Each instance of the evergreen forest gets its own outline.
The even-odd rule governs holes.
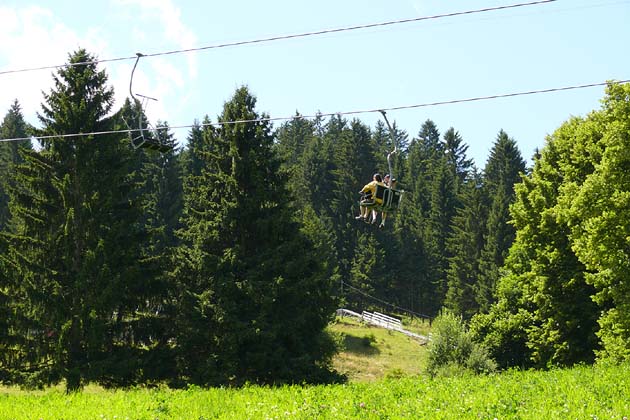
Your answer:
[[[460,317],[500,367],[541,368],[630,359],[630,85],[609,83],[599,108],[585,117],[571,117],[549,136],[534,157],[522,157],[515,140],[502,129],[488,142],[490,153],[482,168],[469,159],[465,140],[455,127],[437,127],[430,119],[419,123],[415,134],[378,122],[375,127],[342,116],[293,119],[274,127],[256,108],[256,98],[248,87],[240,87],[225,101],[221,115],[195,120],[185,139],[177,139],[165,120],[145,135],[171,147],[165,153],[130,146],[129,121],[147,121],[142,109],[131,99],[115,110],[113,89],[90,53],[81,49],[69,55],[69,65],[55,71],[53,89],[44,93],[37,121],[26,122],[17,97],[0,124],[0,139],[35,138],[39,141],[0,141],[0,383],[40,387],[64,382],[70,392],[92,382],[111,387],[166,383],[172,387],[331,382],[343,380],[330,366],[337,345],[325,330],[339,308],[370,310],[431,320],[445,310]],[[359,191],[377,173],[384,174],[392,170],[404,195],[397,213],[389,215],[383,228],[357,220]],[[223,125],[218,121],[250,121]]]

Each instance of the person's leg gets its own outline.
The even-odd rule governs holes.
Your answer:
[[[378,226],[381,228],[385,226],[385,222],[387,217],[387,213],[386,212],[382,212],[382,220],[380,225]]]
[[[358,220],[363,220],[366,218],[368,210],[367,207],[362,204],[360,204],[360,215],[354,218]]]

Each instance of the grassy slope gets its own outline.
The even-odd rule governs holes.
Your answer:
[[[421,374],[426,362],[427,347],[417,341],[399,332],[394,332],[381,328],[367,326],[348,317],[338,318],[336,322],[330,326],[330,330],[337,334],[343,344],[343,350],[334,358],[334,366],[336,370],[347,375],[351,382],[371,382],[387,377],[397,377]],[[405,323],[405,328],[424,334],[429,333],[421,325],[408,327]]]

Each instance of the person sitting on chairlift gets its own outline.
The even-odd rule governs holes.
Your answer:
[[[373,207],[370,215],[369,213],[366,222],[372,224],[376,223],[378,214],[378,211],[374,208]],[[390,174],[386,174],[383,178],[383,183],[386,188],[389,188],[390,178]],[[382,224],[381,226],[378,227],[382,227]]]
[[[362,188],[360,192],[363,196],[360,202],[360,215],[354,218],[358,220],[368,221],[367,219],[370,212],[371,207],[382,204],[382,198],[376,197],[376,193],[377,185],[385,186],[382,181],[382,176],[378,173],[373,175],[373,180]],[[370,222],[375,223],[375,218]]]

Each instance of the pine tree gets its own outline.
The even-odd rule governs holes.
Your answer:
[[[283,162],[289,168],[289,173],[293,173],[300,160],[306,146],[314,134],[314,125],[312,121],[302,118],[298,112],[295,117],[290,121],[282,125],[278,130],[276,135],[278,140],[276,147],[279,155]]]
[[[281,176],[280,161],[273,151],[273,138],[268,122],[253,122],[222,126],[215,137],[204,144],[205,165],[197,181],[187,182],[181,245],[177,260],[181,262],[174,273],[180,288],[177,346],[182,374],[187,381],[207,384],[256,382],[266,383],[314,380],[328,365],[331,348],[323,344],[324,330],[334,311],[329,274],[313,252],[314,246],[299,229],[285,179]],[[221,121],[259,119],[255,109],[255,99],[244,86],[237,90],[233,98],[225,104]]]
[[[444,150],[448,166],[451,168],[455,182],[456,187],[455,194],[457,195],[459,191],[457,188],[467,181],[472,170],[473,165],[472,160],[466,157],[466,152],[469,146],[464,143],[460,134],[451,127],[444,135]]]
[[[0,382],[12,382],[10,367],[20,363],[14,351],[15,339],[10,331],[10,320],[13,316],[11,309],[11,295],[9,289],[9,276],[13,269],[5,263],[4,259],[0,258]],[[6,225],[10,218],[9,207],[9,192],[14,183],[16,166],[23,161],[19,149],[31,150],[32,146],[30,140],[17,142],[0,142],[0,232],[9,229]],[[19,103],[16,99],[5,116],[0,127],[0,139],[19,138],[26,137],[29,128],[23,117]],[[0,255],[6,255],[6,247],[0,246]]]
[[[0,231],[2,231],[9,218],[8,207],[9,196],[8,195],[9,181],[12,176],[13,166],[23,161],[18,152],[19,148],[33,149],[30,140],[24,141],[0,142]],[[23,138],[27,136],[28,126],[24,119],[19,103],[16,99],[5,116],[0,127],[0,139]]]
[[[472,162],[464,156],[467,146],[462,144],[462,139],[452,127],[443,136],[444,141],[441,147],[434,151],[433,158],[430,165],[431,176],[429,182],[429,194],[430,199],[426,225],[423,234],[427,255],[427,269],[429,281],[433,287],[435,311],[443,304],[447,290],[447,279],[448,261],[453,255],[447,246],[447,242],[453,231],[452,224],[457,212],[462,206],[460,189],[467,180]],[[438,150],[444,150],[440,157]]]
[[[481,189],[481,178],[478,174],[475,178],[463,185],[462,198],[462,207],[458,208],[452,223],[452,234],[447,240],[447,247],[450,255],[447,273],[447,291],[445,301],[445,307],[466,319],[470,319],[478,311],[478,306],[475,301],[474,291],[480,274],[480,256],[483,245],[485,226],[480,221],[485,220],[485,211]]]
[[[443,304],[446,294],[447,287],[446,282],[446,273],[448,266],[448,260],[451,255],[446,248],[447,240],[452,231],[451,223],[459,206],[455,193],[456,183],[451,170],[443,157],[440,166],[435,167],[430,192],[430,207],[423,237],[427,254],[427,265],[426,270],[432,294],[433,311],[437,311]]]
[[[167,122],[158,122],[157,127],[158,138],[160,143],[172,147],[169,151],[162,153],[152,152],[152,158],[144,169],[144,176],[148,181],[148,190],[151,197],[145,212],[153,218],[149,222],[152,227],[159,230],[159,235],[162,239],[164,249],[155,251],[160,252],[176,245],[175,232],[179,227],[179,220],[181,216],[183,188],[182,183],[182,166],[180,160],[180,154],[173,135],[170,131]]]
[[[214,129],[208,116],[204,118],[202,125],[195,120],[187,138],[186,148],[182,151],[180,160],[184,176],[192,175],[196,176],[200,175],[203,165],[203,159],[199,154],[203,147],[204,135],[205,132],[214,130]]]
[[[356,309],[363,310],[372,309],[375,302],[366,298],[366,296],[374,296],[382,292],[380,282],[382,281],[384,272],[383,268],[386,254],[371,232],[361,232],[359,236],[354,258],[351,266],[349,283],[352,288],[348,293],[350,302]]]
[[[324,186],[320,180],[330,178],[322,175],[327,173],[325,164],[320,164],[321,144],[321,138],[315,138],[314,123],[300,117],[298,113],[295,118],[281,126],[276,133],[277,138],[276,149],[282,161],[282,168],[289,180],[289,189],[296,198],[296,202],[300,210],[313,205],[318,200],[322,201],[321,190]]]
[[[354,228],[357,222],[354,218],[359,212],[358,207],[358,191],[368,182],[372,179],[374,173],[378,172],[375,156],[375,149],[369,128],[357,120],[353,120],[348,128],[346,121],[339,116],[331,118],[327,125],[326,137],[332,142],[332,146],[334,170],[332,172],[332,179],[319,181],[332,183],[332,197],[328,204],[331,214],[332,224],[331,228],[336,232],[336,247],[341,277],[348,280],[357,240]]]
[[[427,120],[422,126],[417,138],[412,140],[405,155],[404,166],[404,181],[400,185],[406,191],[397,218],[399,253],[396,254],[399,259],[399,269],[400,283],[406,285],[406,290],[400,294],[407,297],[403,301],[406,308],[423,313],[434,313],[440,306],[436,303],[434,267],[433,263],[430,259],[430,243],[427,237],[429,224],[429,215],[431,204],[431,185],[435,174],[434,169],[443,153],[440,141],[440,135],[435,125],[431,120]]]
[[[117,135],[85,136],[73,138],[56,137],[43,141],[42,152],[28,151],[24,153],[25,161],[16,168],[16,187],[11,191],[11,231],[2,236],[7,250],[2,258],[12,273],[9,280],[12,310],[19,315],[11,320],[20,366],[14,366],[19,381],[50,384],[65,378],[67,390],[76,390],[89,381],[98,381],[104,384],[134,383],[138,378],[142,356],[152,344],[143,339],[151,334],[138,328],[144,319],[143,307],[150,296],[139,262],[141,243],[144,237],[138,205],[134,198],[133,168],[135,158],[126,142]],[[94,58],[84,50],[79,50],[70,56],[70,64],[89,63],[61,68],[54,77],[54,88],[47,94],[39,117],[44,135],[109,131],[116,126],[110,116],[114,91],[106,86],[107,77],[104,71],[97,71]]]
[[[482,252],[480,265],[481,273],[475,292],[476,300],[480,310],[486,313],[494,299],[494,293],[499,276],[499,271],[503,264],[515,236],[514,226],[510,224],[509,207],[515,198],[514,187],[521,179],[521,174],[525,173],[526,166],[515,141],[501,129],[491,151],[484,172],[483,187],[488,213],[485,225],[486,233],[484,248]]]
[[[333,157],[334,152],[332,143],[330,139],[324,136],[316,135],[306,145],[298,167],[295,173],[295,179],[293,183],[295,187],[296,200],[300,208],[304,208],[307,204],[311,206],[319,217],[330,221],[329,230],[332,225],[332,213],[330,205],[333,197],[333,184],[330,180],[334,178],[335,163]]]

